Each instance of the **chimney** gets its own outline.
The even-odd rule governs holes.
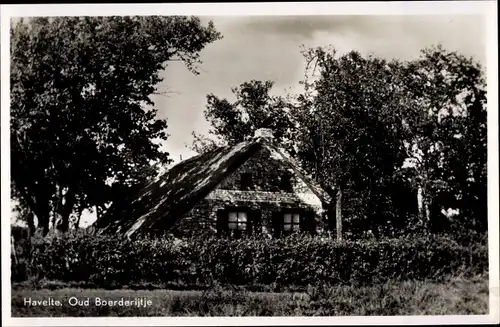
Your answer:
[[[254,140],[261,139],[259,140],[264,140],[270,142],[271,142],[274,140],[274,136],[272,130],[267,128],[259,128],[261,129],[257,129],[254,134]]]

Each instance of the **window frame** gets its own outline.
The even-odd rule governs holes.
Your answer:
[[[228,210],[227,213],[227,229],[230,231],[234,231],[245,232],[249,230],[249,210]],[[236,214],[236,220],[234,221],[231,220],[231,214]],[[240,214],[245,215],[245,219],[244,221],[240,221]],[[240,229],[240,224],[244,224],[245,228],[244,229]],[[231,224],[235,224],[236,228],[235,229],[231,228]]]
[[[217,210],[217,235],[222,236],[229,236],[239,238],[245,235],[251,235],[255,233],[254,229],[258,229],[261,225],[261,210],[255,209],[245,206],[229,206],[222,209]],[[239,229],[239,226],[237,224],[237,229],[229,229],[229,215],[234,212],[239,213],[246,213],[246,229]],[[238,224],[238,220],[235,222],[230,222]]]
[[[302,223],[303,215],[299,210],[292,212],[283,212],[282,215],[282,229],[284,233],[288,233],[301,232],[302,230]],[[286,216],[290,214],[290,220],[288,223],[286,220]],[[298,217],[298,221],[294,220],[297,215]],[[287,230],[285,226],[290,226],[289,230],[288,228]],[[294,227],[296,226],[297,228]]]
[[[294,207],[296,208],[282,208],[281,210],[273,212],[273,233],[274,237],[278,238],[283,236],[287,236],[291,235],[295,233],[314,233],[314,213],[308,209]],[[290,230],[285,230],[285,214],[292,214],[292,223],[286,223],[289,225],[299,225],[298,230],[293,230],[292,226]],[[299,214],[299,223],[293,223],[293,214]]]

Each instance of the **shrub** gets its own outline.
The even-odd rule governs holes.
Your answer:
[[[437,279],[447,274],[475,274],[487,271],[488,264],[487,247],[480,243],[463,246],[444,236],[403,237],[395,239],[348,241],[338,242],[334,240],[295,235],[280,239],[246,238],[242,239],[195,237],[181,241],[169,237],[131,240],[120,237],[98,236],[86,233],[73,233],[61,237],[53,236],[32,241],[33,255],[28,265],[34,279],[57,280],[70,283],[89,283],[97,287],[116,288],[128,285],[152,284],[159,285],[176,285],[181,288],[189,288],[189,284],[197,287],[220,283],[252,287],[265,285],[278,289],[290,286],[305,287],[309,285],[364,284],[389,280],[424,279]]]

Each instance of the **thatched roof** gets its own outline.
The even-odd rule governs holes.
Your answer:
[[[198,202],[204,198],[223,180],[237,169],[256,153],[264,147],[270,152],[273,159],[281,160],[287,169],[292,169],[323,202],[330,203],[331,199],[322,189],[305,176],[296,163],[282,150],[271,143],[264,137],[257,137],[252,140],[239,143],[234,146],[221,147],[207,153],[193,157],[176,165],[157,180],[150,183],[124,200],[112,205],[104,216],[96,221],[94,226],[97,233],[122,233],[128,236],[155,233],[161,233],[173,227],[175,223],[193,208]]]

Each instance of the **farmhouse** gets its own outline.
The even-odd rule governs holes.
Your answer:
[[[102,218],[96,221],[94,226],[97,233],[121,233],[129,237],[138,235],[170,233],[178,237],[186,237],[202,234],[230,235],[236,237],[253,234],[263,234],[269,237],[278,237],[295,232],[322,233],[335,228],[334,217],[331,207],[331,198],[323,190],[304,174],[294,161],[285,151],[274,144],[272,133],[265,128],[256,131],[252,139],[232,146],[222,147],[181,162],[173,167],[157,180],[149,183],[132,195],[119,203],[115,203]]]

